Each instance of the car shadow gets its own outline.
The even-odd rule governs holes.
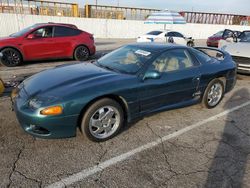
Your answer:
[[[204,187],[209,188],[230,188],[235,187],[239,188],[243,187],[243,180],[246,168],[248,156],[250,152],[250,129],[248,128],[249,124],[243,120],[240,122],[235,118],[239,119],[236,112],[232,113],[229,113],[225,120],[226,124],[222,134],[221,139],[214,155],[212,163],[208,171],[208,176]],[[248,98],[248,101],[250,95],[247,89],[243,88],[235,92],[233,95],[224,106],[224,111],[235,107],[233,102]]]

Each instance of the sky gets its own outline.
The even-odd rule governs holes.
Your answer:
[[[118,5],[118,1],[120,5],[121,6],[138,7],[149,8],[166,9],[180,11],[199,11],[203,12],[224,13],[228,13],[246,15],[250,15],[250,0],[196,0],[97,0],[98,4],[107,5]],[[87,3],[91,4],[95,4],[96,0],[69,0],[72,2],[76,2],[80,4],[80,6],[82,6]]]

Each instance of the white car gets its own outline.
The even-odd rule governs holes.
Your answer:
[[[163,43],[165,42],[178,44],[183,45],[194,46],[194,39],[193,41],[192,37],[186,37],[182,34],[178,32],[174,31],[166,30],[154,30],[156,31],[152,31],[144,35],[140,36],[137,38],[137,42],[158,42]]]
[[[226,51],[230,53],[234,60],[238,65],[238,72],[250,74],[250,31],[243,31],[239,37],[237,38],[230,38],[226,40],[223,40],[219,41],[219,48]]]

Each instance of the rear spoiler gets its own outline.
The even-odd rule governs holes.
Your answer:
[[[222,57],[224,59],[222,60],[230,58],[231,59],[232,59],[230,54],[227,52],[223,50],[217,48],[209,47],[192,47],[194,48],[205,53],[210,56],[219,59],[217,60],[221,60]],[[206,50],[214,51],[217,52],[215,57],[210,55],[211,54],[206,53]]]

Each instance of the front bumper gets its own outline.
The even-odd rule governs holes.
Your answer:
[[[242,57],[233,56],[234,61],[237,63],[238,67],[238,68],[237,72],[246,74],[250,74],[250,58]]]
[[[16,97],[12,98],[12,100],[13,108],[16,114],[18,120],[21,126],[24,130],[26,132],[36,137],[43,138],[65,138],[72,137],[76,135],[76,130],[78,118],[78,115],[66,116],[58,115],[60,116],[44,116],[40,115],[40,113],[34,110],[27,108],[27,100],[18,94]]]

